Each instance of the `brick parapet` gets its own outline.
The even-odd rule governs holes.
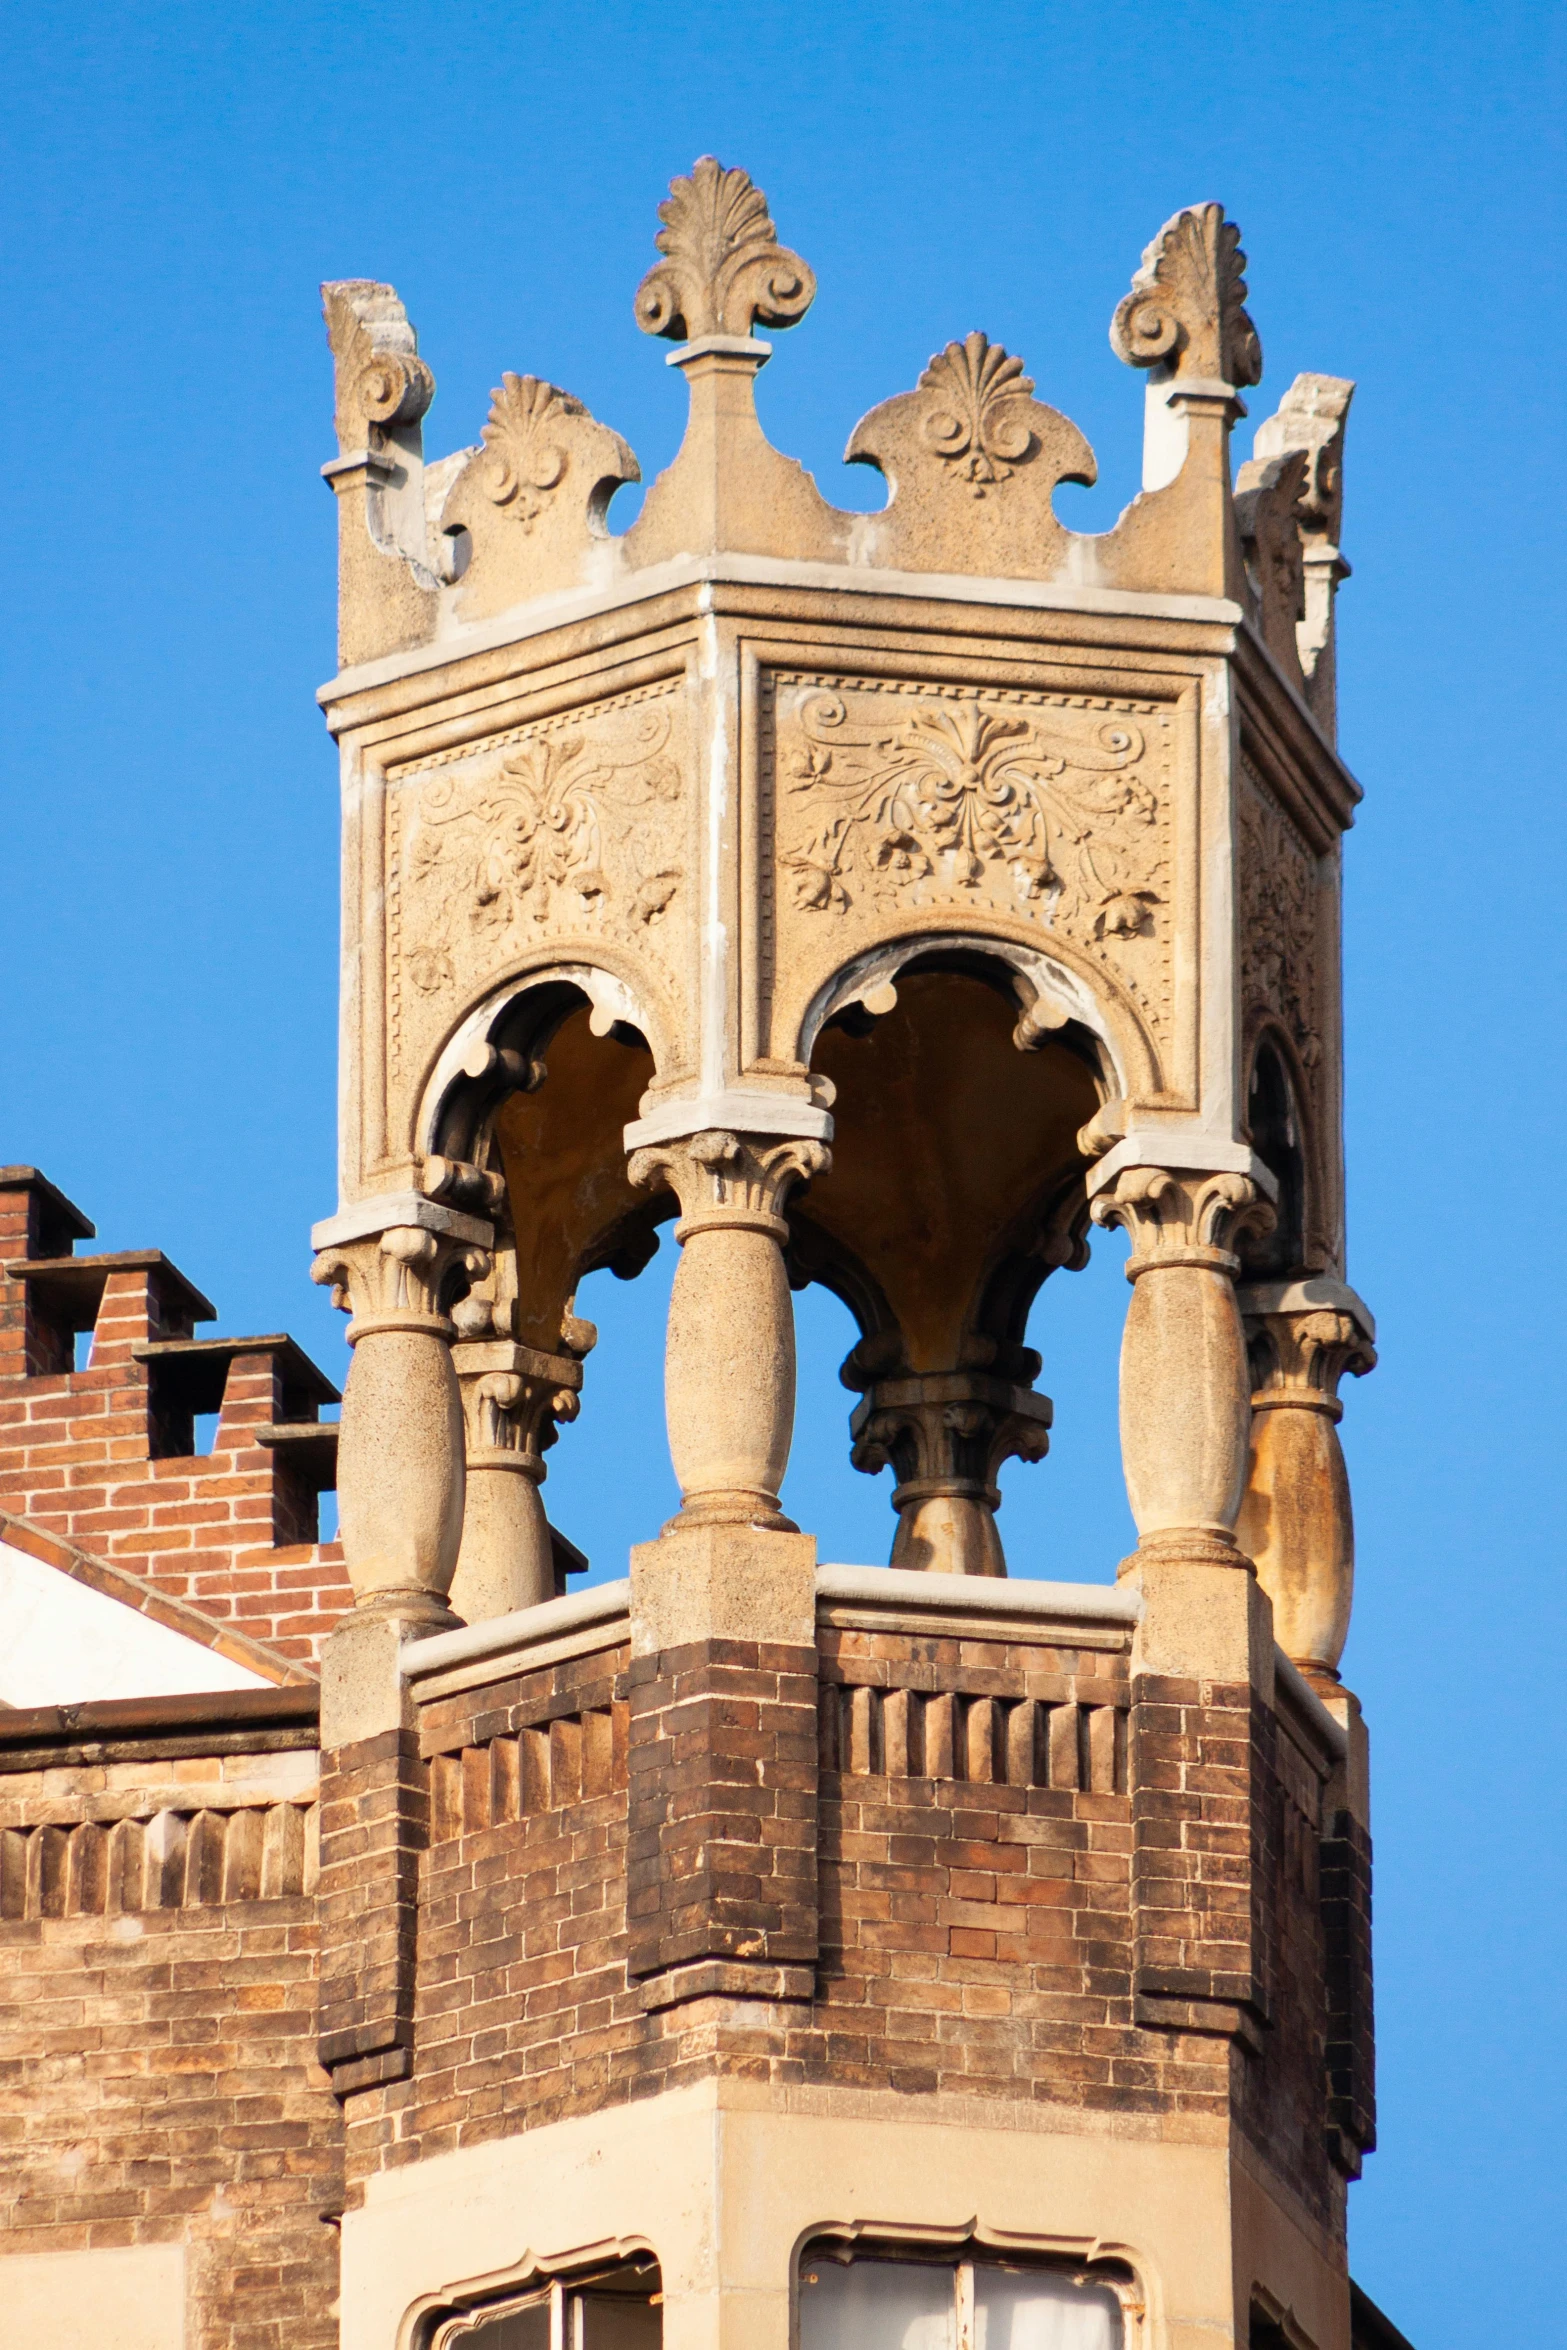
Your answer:
[[[623,1638],[418,1705],[419,1731],[393,1729],[322,1758],[318,1879],[280,1874],[290,1830],[266,1823],[284,1807],[313,1818],[304,1727],[234,1726],[226,1801],[199,1756],[171,1768],[128,1757],[113,1788],[62,1722],[62,1767],[16,1774],[0,1867],[0,1935],[70,1929],[89,1943],[121,1931],[128,1883],[140,1885],[141,1921],[301,1903],[321,1946],[319,2007],[305,2075],[343,2123],[348,2198],[370,2174],[723,2074],[774,2086],[887,2091],[973,2110],[1047,2106],[1101,2125],[1240,2131],[1287,2193],[1329,2236],[1343,2229],[1343,2165],[1331,2159],[1347,2090],[1329,2035],[1360,1980],[1344,1967],[1359,1913],[1344,1912],[1345,1822],[1329,1803],[1331,1757],[1249,1688],[1131,1676],[1126,1649],[1006,1637],[941,1637],[824,1622],[809,1675],[797,1651],[717,1642],[634,1662]],[[756,1921],[759,1854],[798,1854],[802,1812],[814,1823],[811,1956],[725,1955],[731,1926]],[[1207,1970],[1205,2028],[1147,2008],[1138,1972],[1144,1889],[1158,1893],[1159,1936]],[[739,1896],[713,1821],[757,1823]],[[635,1916],[638,1770],[657,1903]],[[1138,1877],[1138,1820],[1177,1826],[1142,1849],[1192,1863]],[[647,1975],[648,1915],[694,1937]],[[119,1821],[138,1813],[141,1873],[107,1862]],[[1214,2013],[1245,1978],[1254,2035]],[[790,1859],[761,1928],[789,1917]],[[287,1771],[300,1782],[246,1790],[246,1778]],[[737,1810],[733,1790],[779,1802]],[[659,1840],[686,1809],[691,1835]],[[224,1996],[221,1972],[191,1998]],[[239,1751],[270,1735],[287,1749]]]
[[[193,1331],[213,1309],[158,1251],[87,1258],[58,1253],[92,1228],[31,1169],[0,1171],[0,1509],[146,1579],[165,1594],[292,1660],[314,1665],[321,1639],[352,1600],[339,1545],[317,1540],[317,1492],[312,1473],[286,1448],[256,1442],[259,1427],[313,1415],[336,1392],[286,1338],[194,1342]],[[191,1398],[211,1394],[219,1414],[211,1452],[195,1452]],[[74,1333],[90,1326],[93,1344],[86,1368],[72,1368]]]

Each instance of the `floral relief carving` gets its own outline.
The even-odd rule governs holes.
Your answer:
[[[644,332],[683,341],[711,335],[749,336],[754,322],[778,329],[799,322],[817,292],[814,273],[799,255],[779,244],[765,197],[741,168],[726,169],[710,154],[697,159],[690,175],[675,178],[658,212],[663,225],[653,241],[664,258],[645,275],[635,297],[636,320]]]
[[[1308,845],[1248,770],[1243,777],[1239,808],[1241,984],[1246,1012],[1266,1011],[1281,1020],[1307,1068],[1314,1068],[1323,1056],[1318,1009],[1317,863]]]
[[[506,372],[482,433],[488,456],[486,488],[492,501],[527,532],[568,471],[569,455],[559,436],[560,428],[588,415],[581,402],[541,379]]]
[[[1138,770],[1146,748],[1144,733],[1127,719],[1107,718],[1070,737],[1024,715],[968,699],[919,706],[891,731],[870,733],[854,725],[843,697],[827,691],[808,698],[798,713],[798,740],[783,758],[783,788],[798,803],[806,837],[783,853],[798,908],[823,911],[846,908],[858,890],[882,905],[969,894],[1048,909],[1053,918],[1095,939],[1145,933],[1165,895],[1156,796]]]
[[[437,1011],[440,1001],[541,939],[611,932],[659,955],[659,935],[677,907],[685,876],[687,814],[677,700],[669,689],[522,729],[479,753],[406,774],[390,802],[387,895],[394,1037],[401,1040],[403,987]]]
[[[923,421],[924,438],[946,463],[948,479],[961,481],[978,499],[1012,476],[1014,467],[1030,455],[1033,439],[1022,403],[1032,395],[1035,384],[1023,374],[1023,361],[975,330],[935,355],[919,379],[919,389],[934,396]]]

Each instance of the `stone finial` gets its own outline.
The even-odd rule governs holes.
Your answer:
[[[417,423],[429,408],[435,389],[433,374],[418,354],[416,333],[394,288],[376,281],[352,280],[329,283],[322,286],[323,309],[335,366],[335,421],[340,450],[345,456],[377,444],[386,428]]]
[[[741,168],[725,168],[711,155],[698,158],[689,177],[677,177],[659,210],[663,225],[654,242],[665,258],[645,275],[635,297],[636,320],[644,332],[681,342],[716,335],[749,337],[754,323],[780,329],[798,323],[817,292],[814,273],[799,255],[780,245],[762,193]]]
[[[1274,414],[1259,425],[1253,444],[1253,463],[1265,462],[1299,450],[1307,460],[1299,502],[1303,520],[1310,530],[1337,544],[1342,520],[1342,462],[1347,413],[1356,387],[1350,379],[1304,373],[1297,375]]]
[[[1305,452],[1295,448],[1263,460],[1254,458],[1240,469],[1236,484],[1235,509],[1256,620],[1264,640],[1286,672],[1298,682],[1305,675],[1300,662],[1299,629],[1305,617],[1302,523],[1307,464]]]
[[[1292,516],[1296,563],[1302,575],[1301,607],[1292,635],[1309,705],[1331,739],[1336,727],[1334,609],[1337,585],[1350,574],[1339,548],[1343,497],[1342,462],[1347,414],[1355,387],[1351,380],[1304,373],[1294,379],[1277,411],[1257,428],[1251,460],[1237,474],[1238,513],[1245,497],[1278,476],[1280,467],[1293,465],[1300,481]]]
[[[1110,332],[1112,346],[1125,363],[1142,369],[1166,362],[1172,375],[1206,382],[1221,381],[1238,390],[1257,383],[1263,374],[1260,341],[1244,306],[1247,291],[1238,226],[1226,219],[1221,205],[1211,202],[1184,209],[1171,218],[1147,247],[1129,292],[1116,309]]]

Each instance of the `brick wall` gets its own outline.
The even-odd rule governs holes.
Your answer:
[[[316,1541],[317,1486],[336,1477],[329,1439],[264,1445],[254,1435],[258,1427],[307,1426],[336,1392],[289,1338],[197,1341],[194,1326],[213,1317],[210,1304],[159,1251],[78,1256],[73,1243],[93,1230],[33,1169],[0,1169],[0,1508],[146,1578],[163,1592],[292,1660],[314,1663],[322,1636],[352,1600],[339,1546]],[[193,1417],[214,1408],[219,1415],[211,1453],[194,1451]],[[88,1367],[71,1368],[76,1331],[93,1333]]]
[[[335,2218],[342,2208],[340,2117],[314,2059],[316,1931],[311,1858],[315,1776],[313,1719],[277,1723],[219,1730],[189,1726],[191,1701],[161,1701],[173,1724],[130,1734],[131,1706],[87,1708],[92,1744],[57,1719],[10,1713],[0,1724],[0,2251],[21,2254],[179,2241],[188,2248],[190,2350],[326,2350],[337,2341]],[[247,1700],[223,1701],[243,1717]]]

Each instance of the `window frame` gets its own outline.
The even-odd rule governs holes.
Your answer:
[[[1120,2307],[1122,2350],[1145,2350],[1147,2300],[1138,2265],[1125,2249],[1084,2240],[1041,2239],[1031,2242],[1009,2235],[1003,2241],[981,2229],[958,2238],[917,2230],[815,2227],[798,2241],[791,2274],[791,2350],[801,2350],[803,2272],[812,2259],[827,2259],[843,2265],[880,2262],[913,2263],[944,2269],[953,2277],[954,2350],[975,2350],[975,2269],[983,2267],[1024,2274],[1043,2274],[1113,2292]]]

